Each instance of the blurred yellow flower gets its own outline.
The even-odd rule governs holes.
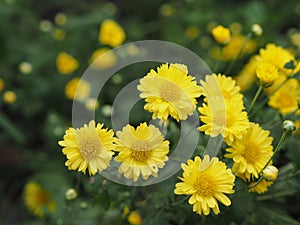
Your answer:
[[[126,37],[125,33],[123,29],[119,24],[112,20],[110,19],[106,19],[108,20],[104,20],[100,28],[99,35],[99,41],[103,44],[108,45],[112,47],[116,47],[120,45],[124,42]]]
[[[225,106],[222,104],[223,98],[216,98],[208,101],[207,105],[203,103],[202,107],[199,107],[198,109],[200,113],[200,119],[204,124],[197,129],[203,131],[207,135],[211,135],[209,136],[215,137],[221,134],[223,136],[224,140],[227,144],[232,142],[237,139],[241,139],[243,135],[246,131],[249,126],[249,122],[247,112],[243,111],[244,106],[238,102],[232,101],[224,101]]]
[[[237,34],[241,33],[242,29],[242,25],[238,22],[235,22],[231,23],[229,27],[231,31],[233,34]]]
[[[74,78],[68,82],[65,87],[65,94],[68,99],[72,100],[83,101],[89,97],[91,92],[91,86],[89,82],[79,78]]]
[[[99,103],[97,99],[95,98],[89,98],[85,100],[85,106],[87,110],[92,111],[93,111],[99,107]]]
[[[28,74],[32,72],[32,67],[31,63],[27,62],[23,62],[19,64],[19,71],[24,74]]]
[[[67,16],[63,13],[60,12],[56,14],[54,19],[55,23],[59,25],[63,25],[65,24],[67,20]]]
[[[0,92],[4,89],[5,85],[4,80],[0,78]]]
[[[241,92],[245,92],[247,90],[255,83],[256,79],[256,71],[257,65],[260,61],[260,60],[259,56],[255,55],[251,57],[249,61],[242,69],[239,73],[238,76],[234,77],[235,80],[237,84],[241,89]]]
[[[259,80],[260,84],[264,87],[268,87],[273,85],[273,84],[278,78],[279,77],[278,68],[271,64],[267,62],[260,62],[257,64],[256,73],[257,77]]]
[[[278,175],[278,170],[275,166],[271,165],[268,165],[263,171],[263,176],[264,180],[269,181],[267,182],[272,182],[276,180]]]
[[[70,55],[65,52],[60,52],[57,57],[56,60],[56,66],[58,70],[61,74],[70,74],[74,72],[78,67],[78,61]]]
[[[29,182],[25,185],[24,192],[24,201],[25,205],[29,211],[30,211],[35,215],[39,217],[41,217],[45,215],[46,214],[54,212],[56,208],[56,204],[51,200],[51,196],[49,192],[45,191],[38,183],[34,182]]]
[[[165,17],[167,17],[172,15],[176,12],[176,8],[173,5],[166,3],[164,4],[160,7],[160,14]]]
[[[159,168],[164,168],[165,162],[169,159],[167,155],[169,151],[169,141],[165,140],[159,129],[152,125],[148,125],[145,123],[141,123],[136,129],[129,124],[123,127],[122,131],[118,131],[116,134],[118,138],[116,144],[115,151],[119,152],[118,156],[115,157],[115,161],[122,163],[119,168],[119,172],[124,174],[127,179],[132,179],[132,177],[134,181],[137,181],[140,175],[145,181],[150,175],[157,177]]]
[[[91,57],[90,62],[91,63],[93,68],[98,69],[106,69],[113,66],[117,62],[117,58],[115,54],[108,48],[101,48],[94,51]],[[101,59],[98,59],[99,58]]]
[[[253,24],[251,28],[251,31],[257,36],[261,36],[263,32],[263,31],[262,27],[258,24]]]
[[[41,22],[40,20],[39,26],[40,30],[44,32],[49,32],[52,28],[52,22],[48,20],[42,20]]]
[[[137,211],[134,211],[130,212],[130,213],[127,219],[130,224],[133,225],[140,225],[142,224],[142,220],[138,212]]]
[[[16,96],[15,92],[11,91],[5,91],[3,94],[3,101],[8,104],[11,104],[15,102],[17,98],[17,94]]]
[[[299,47],[300,47],[300,33],[296,33],[292,35],[291,38],[291,43],[296,46]]]
[[[237,139],[230,144],[230,148],[225,149],[230,153],[224,155],[226,156],[224,157],[233,159],[234,163],[232,169],[234,173],[242,174],[245,178],[249,180],[253,178],[258,178],[259,174],[273,154],[273,149],[272,144],[273,138],[269,136],[270,132],[267,130],[263,130],[259,125],[254,123],[250,123],[250,127],[248,128],[246,133],[243,135],[241,139]]]
[[[226,164],[215,157],[211,158],[207,155],[205,155],[202,161],[199,156],[196,156],[194,160],[188,160],[186,164],[181,164],[183,171],[183,178],[178,178],[183,182],[178,182],[174,191],[175,194],[180,195],[192,195],[189,199],[189,204],[193,205],[193,211],[201,215],[208,215],[210,212],[211,208],[215,214],[219,214],[220,212],[218,204],[218,201],[224,205],[228,207],[231,203],[230,199],[224,194],[230,194],[234,193],[233,186],[234,186],[235,176],[232,174],[231,169],[226,169]]]
[[[272,95],[269,98],[268,105],[280,111],[282,115],[286,115],[293,112],[298,109],[298,101],[300,101],[300,87],[299,82],[296,78],[291,78],[283,85]]]
[[[187,119],[188,115],[192,115],[196,108],[196,98],[200,96],[200,88],[197,83],[192,76],[188,75],[188,70],[186,66],[181,64],[164,64],[157,68],[157,72],[153,69],[144,77],[140,81],[140,83],[137,88],[141,92],[140,97],[145,98],[146,104],[143,109],[147,110],[153,113],[151,118],[155,119],[157,118],[164,121],[167,120],[169,115],[178,121]]]
[[[61,29],[55,29],[53,33],[53,38],[58,41],[60,41],[64,39],[66,35],[65,31]]]
[[[269,182],[265,180],[261,180],[257,185],[255,182],[250,183],[250,185],[248,186],[252,187],[247,190],[250,192],[255,192],[259,194],[261,194],[267,191],[269,186],[270,186],[274,183],[273,182]],[[253,186],[253,187],[250,186],[254,185]]]
[[[72,200],[76,198],[77,196],[77,191],[75,189],[71,188],[69,188],[65,193],[65,198],[68,200]]]
[[[223,25],[218,25],[217,27],[213,28],[211,32],[212,32],[212,35],[216,42],[220,43],[221,44],[228,44],[230,42],[231,38],[230,31],[229,29],[222,26]]]
[[[194,39],[198,37],[200,33],[200,29],[196,26],[192,25],[192,26],[187,27],[186,32],[185,32],[187,37],[191,39]]]
[[[115,143],[114,133],[112,130],[104,129],[102,124],[96,124],[92,119],[87,126],[87,123],[83,127],[75,129],[73,128],[69,128],[64,136],[64,140],[57,143],[63,147],[62,151],[65,156],[66,154],[67,160],[64,166],[67,166],[69,170],[76,170],[81,171],[85,174],[87,168],[90,176],[94,175],[98,172],[100,173],[110,165],[110,161],[114,153]]]

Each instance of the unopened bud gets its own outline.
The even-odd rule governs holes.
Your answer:
[[[296,130],[296,127],[293,121],[289,120],[285,120],[282,124],[282,128],[285,133],[291,133]]]
[[[65,194],[65,198],[68,200],[72,200],[76,198],[77,197],[77,193],[75,189],[71,188],[67,190]]]
[[[263,179],[269,182],[271,182],[275,181],[278,175],[278,170],[275,166],[271,165],[267,166],[263,171]]]
[[[258,24],[253,24],[251,30],[256,36],[261,36],[263,32],[263,31],[262,27]]]

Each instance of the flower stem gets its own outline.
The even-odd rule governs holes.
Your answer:
[[[248,113],[250,113],[252,110],[254,106],[254,105],[256,102],[259,96],[263,89],[263,86],[261,85],[260,84],[259,88],[256,93],[250,105]]]

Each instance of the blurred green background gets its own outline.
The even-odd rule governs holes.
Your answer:
[[[222,208],[224,215],[201,218],[193,213],[190,206],[175,203],[173,191],[176,177],[157,185],[136,190],[107,181],[99,176],[91,179],[74,171],[68,171],[64,165],[65,159],[56,141],[62,140],[65,129],[71,126],[72,114],[72,101],[65,96],[65,86],[72,79],[76,77],[80,78],[89,65],[90,58],[95,50],[104,47],[112,48],[102,44],[98,40],[99,27],[104,20],[109,18],[116,21],[126,32],[126,42],[151,39],[173,42],[188,48],[197,54],[216,72],[223,72],[229,62],[223,62],[215,69],[216,62],[212,55],[212,49],[217,46],[210,34],[211,28],[219,24],[229,27],[233,33],[245,35],[251,30],[252,24],[257,23],[263,27],[263,35],[253,38],[256,46],[251,53],[254,54],[268,43],[275,43],[293,51],[299,56],[300,40],[293,41],[292,36],[300,32],[300,2],[296,0],[282,1],[276,0],[254,1],[178,0],[168,1],[154,0],[128,1],[105,1],[53,0],[49,1],[27,0],[0,0],[0,77],[3,82],[0,94],[0,167],[2,171],[0,185],[0,224],[129,224],[122,209],[127,205],[132,209],[137,209],[143,219],[143,224],[198,224],[198,220],[205,224],[299,224],[300,216],[298,208],[299,199],[299,177],[273,188],[265,197],[260,196],[261,200],[252,195],[242,194],[234,199],[230,208]],[[116,77],[109,80],[98,99],[99,107],[96,112],[97,119],[110,128],[110,106],[119,90],[131,80],[143,76],[154,65],[150,63],[146,65],[137,65],[120,71]],[[24,185],[29,181],[35,181],[49,191],[57,205],[55,213],[41,219],[34,216],[24,206],[23,195]],[[285,147],[294,151],[286,151],[278,163],[285,167],[287,173],[300,166],[299,136],[291,139]],[[56,57],[63,50],[74,57],[79,63],[79,68],[69,75],[60,74],[56,66]],[[237,75],[251,55],[246,55],[237,62],[230,75]],[[65,200],[65,191],[69,188],[75,188],[80,196],[72,202]],[[140,121],[149,118],[149,113],[136,111],[135,121]],[[7,100],[6,91],[14,91],[16,98],[12,101]],[[284,190],[288,194],[271,201],[275,193]],[[280,126],[274,126],[272,134],[275,138],[280,136]],[[254,89],[247,92],[246,96],[252,96]],[[136,193],[137,199],[131,199],[132,192]],[[263,118],[263,113],[258,115],[258,119]],[[280,117],[277,113],[268,116]]]

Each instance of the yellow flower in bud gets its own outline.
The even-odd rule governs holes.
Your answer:
[[[272,182],[276,180],[278,175],[278,170],[275,166],[271,165],[267,166],[263,171],[263,179],[269,182]]]
[[[108,45],[112,47],[116,47],[122,44],[124,41],[126,37],[125,33],[123,29],[119,24],[112,20],[108,19],[104,21],[103,22],[100,28],[99,35],[99,41],[103,44]]]
[[[291,36],[291,40],[292,44],[298,47],[300,47],[300,33],[296,33]]]
[[[5,93],[4,91],[3,98],[4,102],[8,104],[11,104],[15,102],[17,97],[15,93],[16,92],[10,91],[6,91]]]
[[[222,26],[223,25],[218,25],[218,26],[212,29],[212,35],[216,42],[220,43],[221,44],[228,44],[230,42],[231,38],[230,31],[229,29]]]
[[[257,64],[256,73],[257,77],[259,80],[261,85],[265,87],[268,87],[272,85],[278,78],[279,77],[278,68],[271,64],[267,62],[261,62]]]
[[[251,31],[257,36],[261,36],[263,32],[263,31],[262,27],[258,24],[253,24],[251,28]]]
[[[77,193],[75,189],[71,188],[69,189],[65,192],[65,198],[68,200],[72,200],[76,198],[77,197]]]
[[[70,74],[75,71],[78,67],[78,61],[70,55],[65,52],[60,52],[57,57],[56,60],[56,66],[58,70],[61,74]]]
[[[88,98],[85,102],[85,106],[87,110],[92,111],[93,111],[99,107],[99,103],[97,99],[95,98]]]
[[[142,220],[138,212],[136,211],[132,211],[129,215],[127,219],[128,219],[128,222],[132,225],[140,225],[142,224]]]
[[[125,215],[125,216],[129,214],[130,210],[128,205],[126,205],[123,210],[123,215]]]
[[[20,72],[24,74],[28,74],[32,72],[32,65],[28,62],[23,62],[19,64],[19,68]]]
[[[291,133],[295,131],[296,130],[296,126],[294,122],[290,120],[285,120],[282,124],[282,128],[285,133]]]
[[[92,62],[92,67],[96,69],[106,69],[113,66],[117,61],[117,56],[108,48],[101,48],[94,51],[90,60],[91,64]]]
[[[67,20],[67,16],[63,13],[58,13],[56,14],[54,19],[56,24],[60,25],[64,25],[65,24]]]
[[[68,99],[72,100],[83,101],[89,97],[90,95],[91,90],[91,86],[89,82],[82,79],[76,78],[74,78],[67,83],[65,89],[65,94]]]

